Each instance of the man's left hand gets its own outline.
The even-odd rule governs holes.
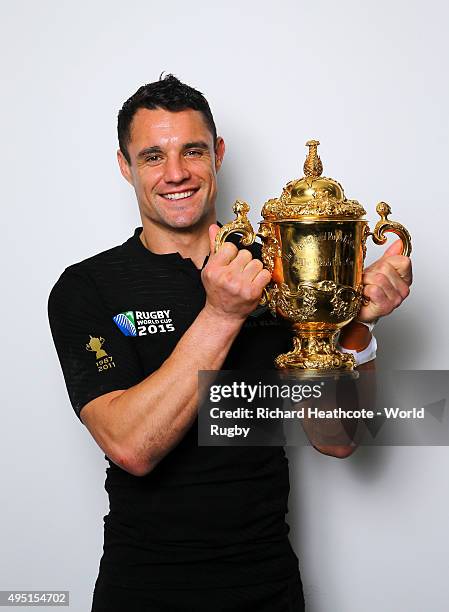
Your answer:
[[[400,254],[402,249],[402,240],[397,240],[387,249],[381,258],[373,263],[364,270],[363,277],[363,295],[369,299],[369,303],[361,308],[357,319],[366,322],[370,322],[389,314],[402,303],[409,294],[412,281],[412,267],[410,258]]]

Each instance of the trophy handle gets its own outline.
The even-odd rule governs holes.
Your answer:
[[[216,253],[220,247],[226,240],[228,236],[234,233],[241,234],[242,236],[239,242],[244,246],[249,246],[253,244],[258,234],[256,234],[247,216],[250,209],[249,205],[245,202],[240,200],[236,200],[233,206],[233,211],[236,216],[235,220],[222,226],[216,236],[214,252]],[[268,293],[264,287],[262,296],[259,302],[260,306],[265,306],[268,299]]]
[[[250,209],[249,205],[245,202],[240,200],[236,200],[233,206],[233,211],[236,215],[236,219],[233,221],[222,226],[216,236],[215,241],[215,248],[214,252],[216,253],[220,247],[226,240],[226,239],[230,234],[235,233],[242,234],[240,241],[242,245],[249,246],[255,242],[256,235],[248,218],[247,215]]]
[[[407,229],[402,224],[388,219],[388,215],[391,214],[391,208],[386,202],[379,202],[376,207],[376,212],[380,215],[381,219],[377,223],[372,234],[372,237],[375,244],[380,245],[384,245],[387,239],[385,234],[391,232],[396,234],[402,240],[402,255],[408,256],[412,253],[411,237]]]

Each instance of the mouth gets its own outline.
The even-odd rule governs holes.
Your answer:
[[[162,194],[159,194],[161,197],[167,200],[172,201],[185,200],[192,197],[197,191],[197,189],[191,189],[193,190],[188,190],[180,192],[174,192]]]

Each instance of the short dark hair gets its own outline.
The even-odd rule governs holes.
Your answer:
[[[170,73],[164,77],[162,75],[158,81],[141,86],[123,105],[118,115],[118,122],[117,126],[118,132],[119,147],[126,160],[130,163],[128,148],[131,136],[131,126],[134,115],[141,108],[152,110],[159,108],[172,112],[176,112],[191,109],[201,112],[208,128],[212,134],[215,146],[217,135],[215,123],[208,102],[201,92],[183,83]]]

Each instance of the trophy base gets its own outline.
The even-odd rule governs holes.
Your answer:
[[[293,350],[287,353],[279,355],[275,360],[276,367],[280,369],[297,369],[321,371],[325,370],[329,371],[336,370],[353,370],[355,364],[355,360],[352,354],[339,352],[335,345],[335,337],[339,331],[306,331],[294,329],[296,336],[293,337]]]

